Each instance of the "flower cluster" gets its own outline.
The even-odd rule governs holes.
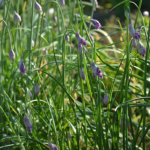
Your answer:
[[[102,80],[103,78],[103,76],[100,69],[96,66],[94,62],[91,62],[91,67],[94,78],[96,79],[96,75],[99,76]]]

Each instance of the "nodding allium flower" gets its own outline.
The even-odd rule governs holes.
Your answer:
[[[35,86],[35,94],[38,95],[39,95],[40,91],[39,86],[37,83]]]
[[[77,37],[78,44],[84,44],[82,45],[86,46],[86,42],[84,38],[80,36],[80,35],[77,31],[76,35],[76,39]]]
[[[15,54],[13,50],[11,49],[9,53],[9,57],[12,62],[15,58]]]
[[[65,0],[59,0],[59,4],[62,6],[63,5],[65,5]]]
[[[25,70],[26,72],[24,64],[22,58],[19,63],[20,72],[23,74],[25,74]]]
[[[137,32],[135,30],[132,25],[133,24],[129,24],[129,31],[132,37],[136,39],[140,39],[140,34]]]
[[[57,22],[57,18],[54,14],[53,16],[53,20],[56,24]]]
[[[42,7],[41,6],[38,2],[35,1],[34,6],[35,9],[38,13],[42,11]]]
[[[32,128],[32,124],[28,116],[24,116],[24,123],[29,133],[31,133]]]
[[[101,24],[99,23],[100,22],[94,19],[90,19],[90,20],[94,25],[97,30],[99,30],[97,29],[101,27]]]
[[[68,35],[66,34],[65,33],[65,38],[67,42],[69,42],[69,38],[70,39]]]
[[[133,38],[132,41],[131,46],[135,48],[137,47],[137,43],[135,38]]]
[[[49,150],[58,150],[55,144],[49,143],[48,146],[49,146]]]
[[[85,75],[83,70],[81,68],[80,73],[80,75],[81,79],[85,80]]]
[[[71,139],[71,136],[72,138],[71,132],[67,132],[69,133],[67,134],[70,139]]]
[[[21,18],[19,14],[16,12],[15,12],[14,16],[14,20],[16,23],[21,22]]]
[[[103,78],[103,76],[100,69],[96,66],[94,62],[91,62],[91,67],[94,78],[96,79],[96,75],[99,76],[102,80]]]
[[[143,44],[139,42],[138,44],[137,42],[137,46],[139,54],[144,57],[146,53],[146,49],[144,48]]]
[[[101,101],[106,105],[108,104],[108,95],[104,95],[104,98],[101,97]]]
[[[98,4],[97,0],[93,0],[91,0],[91,4],[92,2],[94,5],[94,1],[95,1],[95,7],[99,6],[98,5]]]

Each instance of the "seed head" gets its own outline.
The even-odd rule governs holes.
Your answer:
[[[20,72],[23,74],[25,74],[25,70],[26,72],[24,64],[22,58],[19,63]]]
[[[32,124],[28,116],[24,116],[24,123],[29,133],[31,133],[32,128]]]
[[[21,18],[19,14],[16,12],[15,12],[14,16],[14,20],[16,23],[21,22]]]
[[[9,57],[12,62],[15,58],[15,54],[13,50],[11,49],[9,53]]]
[[[35,9],[38,13],[42,11],[42,9],[41,5],[37,2],[35,1],[34,5]]]

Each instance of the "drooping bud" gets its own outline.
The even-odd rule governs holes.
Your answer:
[[[140,39],[140,34],[137,32],[135,30],[132,25],[133,24],[129,24],[129,31],[132,37],[136,39]]]
[[[34,6],[35,9],[38,13],[42,11],[42,7],[41,6],[38,2],[35,1]]]
[[[40,91],[39,86],[37,83],[35,86],[35,94],[38,95],[39,95]]]
[[[65,5],[65,0],[59,0],[59,4],[62,6]]]
[[[54,14],[53,16],[53,20],[56,24],[57,22],[57,18]]]
[[[137,47],[137,43],[135,38],[133,38],[132,41],[131,46],[135,48]]]
[[[12,62],[15,58],[15,54],[13,50],[11,49],[9,53],[9,57]]]
[[[68,138],[70,138],[70,140],[72,136],[70,131],[69,133],[68,131]]]
[[[24,123],[29,133],[31,133],[32,128],[32,124],[28,116],[24,116]]]
[[[66,34],[65,33],[65,38],[67,42],[69,42],[69,38],[70,39],[68,35]]]
[[[58,150],[55,144],[49,143],[48,146],[49,146],[49,150]]]
[[[143,44],[139,42],[138,44],[137,42],[137,46],[139,54],[144,57],[146,53],[146,49],[145,49]]]
[[[30,99],[32,98],[32,94],[28,88],[28,91]]]
[[[25,74],[25,70],[26,72],[24,64],[22,58],[19,63],[20,72],[23,74]]]
[[[81,79],[85,80],[85,75],[83,70],[81,68],[80,73],[80,75]]]
[[[94,19],[90,19],[90,20],[94,25],[97,30],[99,30],[97,29],[101,27],[101,24],[99,23],[100,22]]]
[[[103,76],[100,69],[96,66],[94,62],[91,62],[91,67],[93,75],[93,76],[96,80],[96,75],[100,77],[102,80],[103,78]]]
[[[16,12],[15,12],[14,16],[14,20],[16,23],[21,22],[21,18],[19,14]]]

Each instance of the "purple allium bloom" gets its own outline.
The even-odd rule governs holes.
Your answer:
[[[133,38],[132,41],[131,46],[135,48],[137,47],[137,43],[135,38]]]
[[[37,83],[35,86],[35,94],[38,95],[39,95],[40,91],[39,86]]]
[[[109,100],[108,95],[104,95],[104,98],[101,97],[101,101],[106,105],[108,104],[108,98]]]
[[[96,79],[96,75],[99,76],[102,80],[103,78],[103,76],[100,69],[96,66],[94,62],[91,62],[91,67],[94,78]]]
[[[65,33],[65,38],[67,42],[69,42],[69,38],[70,39],[68,35],[66,34]]]
[[[9,53],[9,57],[12,62],[15,58],[15,54],[13,50],[11,49]]]
[[[86,42],[84,38],[80,36],[80,35],[77,31],[76,35],[76,39],[77,37],[78,44],[84,44],[82,45],[86,46]]]
[[[31,133],[32,128],[32,124],[28,116],[24,116],[24,123],[29,133]]]
[[[81,79],[85,80],[85,75],[83,70],[81,68],[80,73],[80,75]]]
[[[94,5],[94,1],[95,1],[95,7],[99,6],[98,5],[98,4],[97,0],[93,0],[91,0],[91,4],[92,2]]]
[[[146,49],[144,48],[143,44],[139,42],[138,44],[137,42],[137,46],[139,54],[144,57],[146,53]]]
[[[71,136],[71,132],[68,132],[68,136],[71,140],[72,134]]]
[[[21,22],[21,19],[20,15],[16,12],[15,11],[14,18],[14,19],[16,23]]]
[[[94,19],[90,19],[90,20],[94,25],[97,30],[99,30],[97,29],[101,27],[101,24],[99,23],[100,22]]]
[[[49,150],[58,150],[55,144],[49,143],[48,146],[49,146]]]
[[[25,74],[25,70],[26,72],[24,64],[22,58],[19,63],[20,72],[23,74]]]
[[[53,16],[53,20],[56,24],[57,22],[57,18],[54,14]]]
[[[42,7],[41,6],[38,2],[35,1],[34,6],[35,9],[38,13],[42,11]]]
[[[136,39],[140,39],[140,34],[137,32],[135,30],[132,25],[133,24],[129,24],[129,31],[132,37]]]
[[[59,0],[59,4],[62,6],[63,5],[65,5],[65,0]]]

